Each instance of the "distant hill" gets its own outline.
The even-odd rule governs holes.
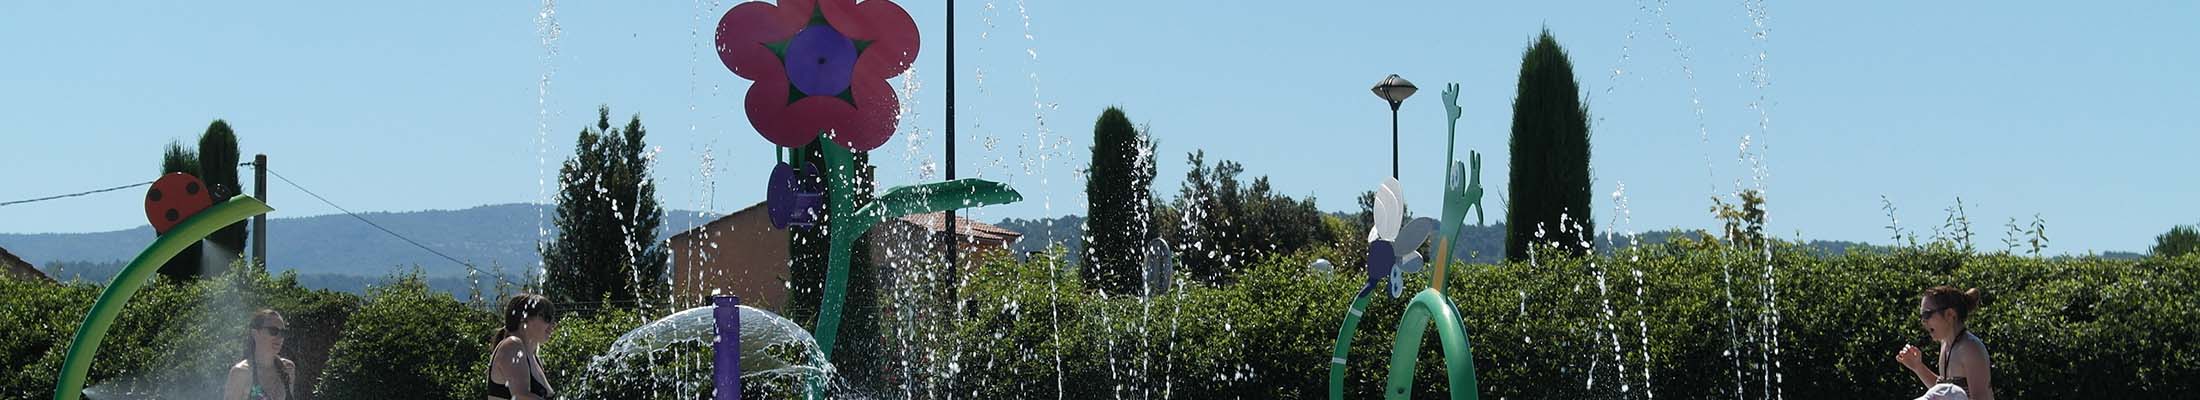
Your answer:
[[[485,275],[469,279],[464,268],[382,232],[347,215],[271,219],[270,266],[277,271],[296,270],[303,286],[359,293],[391,274],[419,266],[433,287],[463,296],[466,286],[494,287],[487,273],[501,265],[513,280],[523,279],[519,274],[537,264],[536,241],[556,234],[554,225],[539,224],[549,232],[537,234],[537,218],[553,215],[547,205],[505,204],[454,210],[365,213],[361,215],[448,255],[477,264]],[[0,246],[34,264],[57,280],[105,281],[154,238],[150,226],[96,233],[0,234]],[[1033,219],[1008,218],[994,224],[1026,235],[1012,248],[1018,252],[1041,251],[1058,244],[1075,254],[1081,250],[1085,219],[1077,214]],[[1463,227],[1467,248],[1465,262],[1494,264],[1503,258],[1504,224]],[[659,239],[719,217],[689,211],[669,211]],[[1841,241],[1808,241],[1804,246],[1824,254],[1840,254],[1850,250],[1887,251],[1883,246]],[[1697,235],[1691,231],[1665,230],[1640,233],[1633,240],[1646,245],[1666,242],[1678,235]],[[2141,258],[2143,253],[2109,252],[2097,255],[2106,258]],[[1330,214],[1355,221],[1357,216],[1339,212]],[[1614,237],[1624,246],[1629,238]]]
[[[1052,245],[1063,245],[1073,256],[1081,253],[1085,219],[1074,214],[1053,218],[1023,219],[1010,218],[994,224],[1026,234],[1012,248],[1018,253],[1043,250]],[[1467,250],[1469,254],[1463,255],[1465,261],[1475,263],[1493,263],[1502,259],[1503,245],[1503,225],[1471,226],[1463,227],[1469,246]],[[1358,217],[1346,213],[1337,212],[1328,214],[1351,221]]]
[[[95,284],[106,284],[124,265],[123,261],[103,262],[54,262],[39,266],[41,270],[61,282],[80,281]],[[387,284],[392,275],[301,274],[296,277],[300,286],[311,289],[323,289],[364,295],[370,286]],[[454,298],[466,300],[475,294],[469,287],[477,288],[482,296],[493,296],[498,288],[498,282],[484,270],[484,275],[470,277],[463,275],[429,277],[425,280],[431,289],[452,294]],[[506,284],[516,287],[531,282],[532,277],[523,275],[515,271],[507,271]],[[392,273],[399,272],[393,268]]]
[[[301,275],[329,274],[377,277],[417,265],[430,277],[461,277],[466,269],[345,214],[269,219],[269,266],[276,270],[297,269]],[[536,266],[539,257],[535,247],[538,239],[554,237],[557,229],[546,220],[555,214],[549,206],[532,204],[499,204],[456,210],[363,213],[359,215],[452,257],[472,263],[485,270],[499,265],[514,273]],[[130,229],[92,233],[0,234],[0,246],[41,267],[56,261],[98,263],[124,261],[136,256],[155,236],[148,225]],[[717,215],[700,216],[695,211],[672,211],[667,212],[659,239],[714,219]],[[538,234],[538,227],[548,231]]]
[[[1046,250],[1053,245],[1060,245],[1068,249],[1069,254],[1081,254],[1085,219],[1077,214],[1051,218],[1027,219],[1009,218],[993,224],[1001,227],[1024,234],[1014,245],[1012,249],[1018,254]]]
[[[1053,244],[1059,244],[1069,249],[1072,255],[1081,251],[1084,219],[1076,214],[1053,218],[1025,219],[1010,218],[994,224],[1026,234],[1013,248],[1018,252],[1041,251]],[[1492,223],[1485,225],[1469,225],[1462,227],[1466,253],[1460,256],[1464,262],[1482,264],[1502,262],[1504,255],[1505,224]],[[1805,243],[1804,247],[1827,255],[1842,254],[1852,249],[1868,251],[1885,251],[1885,247],[1856,242],[1813,240]],[[1632,239],[1632,244],[1647,245],[1661,244],[1681,235],[1698,235],[1696,232],[1675,229],[1637,233]],[[1355,222],[1359,216],[1345,212],[1331,212],[1327,215]],[[1607,238],[1600,236],[1597,240],[1599,249],[1608,251],[1616,247],[1605,243]],[[1609,239],[1623,247],[1631,244],[1628,237],[1616,236]],[[2111,252],[2102,257],[2137,256],[2132,254]]]

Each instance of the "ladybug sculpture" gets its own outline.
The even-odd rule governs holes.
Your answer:
[[[164,234],[172,227],[214,204],[209,189],[201,180],[187,173],[178,172],[167,174],[156,180],[146,194],[145,209],[149,222],[158,234]]]

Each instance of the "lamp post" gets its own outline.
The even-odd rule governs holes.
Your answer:
[[[1398,121],[1397,112],[1402,102],[1415,93],[1418,89],[1412,83],[1395,74],[1391,74],[1370,89],[1374,94],[1388,102],[1393,115],[1393,165],[1392,178],[1396,179],[1399,174],[1398,151]]]
[[[956,179],[955,124],[955,59],[954,0],[946,0],[947,13],[946,20],[947,29],[946,42],[946,102],[945,153],[945,180],[952,181]],[[962,270],[958,267],[960,237],[956,233],[957,211],[951,208],[944,212],[944,230],[948,236],[948,243],[945,251],[949,293],[951,299],[956,295],[960,279],[959,274]]]

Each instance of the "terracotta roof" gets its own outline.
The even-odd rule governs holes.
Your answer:
[[[724,215],[695,227],[690,228],[674,234],[666,239],[673,239],[695,235],[705,230],[728,223],[735,217],[741,215],[754,212],[761,212],[766,209],[766,202],[761,201],[741,209]]]
[[[0,273],[19,275],[26,278],[33,278],[41,280],[52,281],[52,279],[40,271],[36,269],[33,265],[10,253],[3,248],[0,248]]]
[[[983,240],[998,240],[1009,241],[1021,237],[1022,234],[1008,229],[974,220],[958,215],[955,220],[956,229],[966,236]],[[924,227],[929,231],[935,233],[944,232],[944,213],[930,213],[904,216],[898,220]]]
[[[1022,233],[959,216],[956,219],[956,228],[968,237],[984,240],[992,240],[1011,241],[1022,236]],[[740,215],[767,210],[763,201],[725,215],[717,219],[696,227],[672,235],[673,238],[691,236],[707,228],[720,225]],[[943,232],[944,212],[903,216],[898,220],[923,227],[934,233]]]

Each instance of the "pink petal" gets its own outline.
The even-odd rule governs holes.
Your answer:
[[[857,61],[855,76],[859,79],[883,79],[898,75],[905,71],[916,59],[921,42],[915,22],[903,8],[889,1],[875,0],[856,4],[854,0],[822,0],[820,6],[829,23],[842,33],[853,39],[872,41]]]
[[[787,119],[790,133],[805,133],[813,139],[822,133],[839,130],[854,117],[856,110],[854,106],[838,97],[824,96],[811,96],[799,100],[788,106],[782,115]]]
[[[758,80],[767,75],[784,75],[783,66],[764,43],[781,41],[791,37],[806,25],[813,6],[809,0],[784,0],[784,7],[761,2],[742,3],[728,10],[719,23],[714,37],[719,57],[727,68],[743,78]]]
[[[854,82],[851,95],[857,101],[852,116],[841,125],[833,138],[835,142],[855,151],[868,151],[881,146],[890,140],[895,133],[900,110],[897,96],[892,85],[881,79],[868,79]]]
[[[819,130],[815,129],[805,130],[795,124],[789,113],[789,107],[786,102],[789,95],[789,85],[782,78],[777,80],[767,79],[752,84],[744,101],[744,109],[749,120],[758,133],[769,141],[780,146],[793,148],[807,145],[816,138]]]

